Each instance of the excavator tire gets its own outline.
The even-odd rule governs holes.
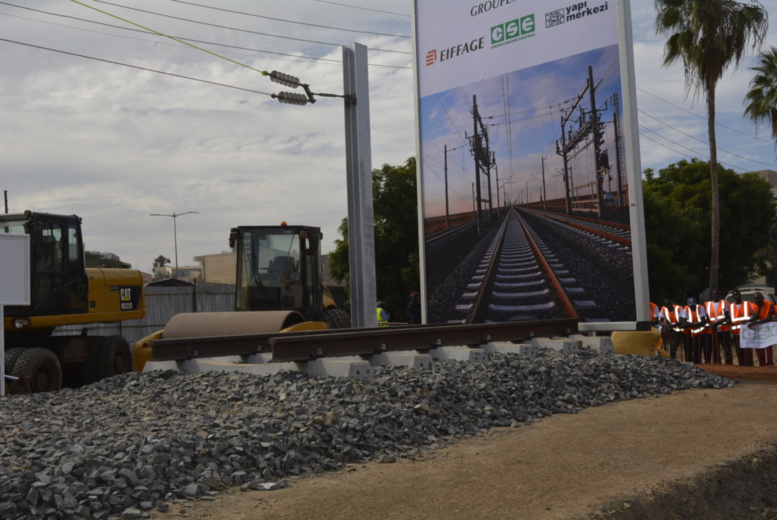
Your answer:
[[[87,345],[87,360],[81,363],[81,380],[79,381],[79,385],[87,385],[95,382],[98,380],[97,369],[97,354],[99,346],[106,338],[101,336],[94,336],[89,338]]]
[[[4,355],[5,371],[6,374],[12,374],[14,365],[23,352],[25,352],[25,348],[16,347],[6,350]]]
[[[348,313],[338,308],[331,307],[324,310],[323,315],[323,320],[329,325],[330,329],[344,329],[351,328],[351,321]]]
[[[62,370],[56,355],[51,351],[45,348],[28,348],[19,356],[14,365],[12,375],[21,378],[27,376],[30,381],[32,392],[43,392],[60,390],[62,385]]]
[[[97,345],[96,370],[98,380],[108,377],[126,373],[132,370],[132,361],[130,349],[127,341],[122,336],[107,336]]]

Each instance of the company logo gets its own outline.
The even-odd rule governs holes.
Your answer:
[[[438,62],[448,61],[480,50],[484,47],[484,36],[470,41],[461,43],[457,45],[439,50],[435,49],[427,52],[426,57],[426,66],[431,66]]]
[[[545,24],[546,28],[554,27],[562,24],[566,22],[570,22],[601,13],[609,10],[609,5],[608,1],[594,7],[589,7],[588,2],[584,1],[573,4],[558,10],[552,11],[545,14]]]
[[[120,306],[121,310],[133,310],[134,306],[133,299],[133,292],[131,287],[122,287],[118,290],[120,291]]]
[[[520,40],[535,36],[536,27],[534,14],[526,16],[503,23],[492,27],[490,31],[491,41],[491,47],[495,48],[510,44]]]

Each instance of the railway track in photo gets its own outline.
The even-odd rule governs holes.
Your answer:
[[[484,235],[478,249],[478,258],[470,261],[473,266],[460,286],[459,296],[447,313],[446,322],[481,323],[571,318],[587,321],[629,320],[634,306],[630,232],[628,226],[587,218],[514,208],[506,213],[495,231]]]

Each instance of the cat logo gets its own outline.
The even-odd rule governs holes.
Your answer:
[[[120,292],[121,310],[133,310],[132,297],[132,288],[126,287],[128,288],[121,288]]]

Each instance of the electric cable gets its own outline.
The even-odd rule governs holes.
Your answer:
[[[179,17],[127,6],[103,0],[93,0],[93,1],[121,8],[153,15],[203,25],[224,29],[242,32],[264,36],[284,39],[301,42],[341,47],[343,44],[304,39],[279,35],[226,26]],[[372,51],[382,52],[404,54],[410,55],[410,52],[375,48],[371,48]],[[101,12],[100,10],[81,3],[76,0],[70,0]]]
[[[271,93],[264,92],[211,81],[153,69],[100,58],[61,50],[8,39],[0,38],[0,41],[31,47],[39,49],[68,55],[123,66],[140,70],[162,74],[166,75],[200,82],[253,93],[257,94],[266,95],[272,97]]]
[[[302,22],[256,14],[216,7],[183,0],[170,0],[170,1],[194,6],[209,9],[236,14],[252,17],[306,26],[320,28],[349,32],[401,38],[412,38],[408,35],[401,35],[352,29]]]

